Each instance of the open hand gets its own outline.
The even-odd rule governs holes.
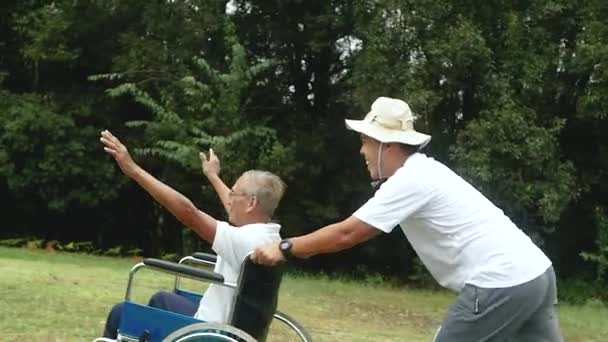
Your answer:
[[[126,147],[113,135],[107,130],[101,132],[100,140],[104,145],[104,150],[109,154],[113,156],[116,161],[118,165],[125,174],[130,177],[134,174],[138,167],[131,157]]]
[[[200,160],[201,158],[203,174],[208,177],[215,175],[219,175],[220,171],[221,171],[220,162],[214,151],[210,148],[208,153],[209,155],[207,160],[207,156],[204,152],[200,152],[199,154]]]
[[[286,261],[285,258],[279,248],[279,242],[272,242],[263,246],[256,248],[253,254],[251,255],[251,259],[256,263],[264,265],[273,266]]]

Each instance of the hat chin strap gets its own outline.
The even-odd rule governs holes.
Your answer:
[[[384,180],[382,176],[381,165],[382,160],[382,156],[381,152],[382,150],[383,144],[384,143],[380,142],[377,155],[377,169],[378,177],[377,179],[372,181],[371,184],[373,188],[377,188]]]
[[[383,144],[384,143],[380,142],[377,155],[377,163],[378,179],[382,179],[381,163],[382,155],[381,151],[382,151]]]

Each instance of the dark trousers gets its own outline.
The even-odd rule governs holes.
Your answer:
[[[191,301],[183,297],[173,293],[161,291],[152,296],[148,304],[149,306],[164,310],[189,316],[194,316],[198,308],[198,304]],[[113,306],[107,318],[103,336],[107,338],[116,339],[119,325],[122,313],[123,303],[120,303]]]

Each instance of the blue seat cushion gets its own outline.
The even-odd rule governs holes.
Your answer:
[[[201,321],[192,317],[170,312],[147,306],[127,301],[125,300],[119,326],[119,331],[120,335],[138,339],[147,332],[150,342],[161,342],[167,336],[176,330],[188,325],[201,322]]]

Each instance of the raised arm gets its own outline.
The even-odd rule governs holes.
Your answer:
[[[222,204],[227,213],[228,211],[228,203],[230,190],[221,179],[219,176],[221,170],[219,158],[214,153],[213,149],[209,149],[208,155],[209,153],[208,159],[204,152],[198,153],[201,160],[203,173],[207,178],[211,184],[218,195]]]
[[[135,181],[155,199],[159,203],[169,211],[181,222],[192,229],[202,238],[211,243],[213,243],[215,236],[217,221],[209,215],[197,209],[191,201],[183,195],[160,181],[151,175],[134,162],[125,146],[114,136],[107,130],[102,132],[100,140],[104,145],[104,150],[109,154],[113,156],[123,173]]]

